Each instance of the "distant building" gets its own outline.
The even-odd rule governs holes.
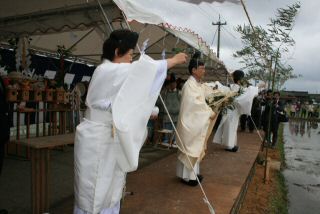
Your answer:
[[[320,103],[320,94],[309,94],[310,100],[312,100],[316,102],[316,103]]]
[[[307,102],[305,101],[311,102],[311,101],[316,103],[320,103],[320,94],[310,94],[306,91],[281,91],[281,97],[282,99],[287,101],[290,102],[298,101],[303,102]]]

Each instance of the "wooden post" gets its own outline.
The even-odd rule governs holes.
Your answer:
[[[40,117],[39,108],[39,102],[37,102],[36,105],[36,137],[39,137],[39,115]]]
[[[32,190],[32,213],[35,214],[41,214],[47,212],[49,212],[49,151],[47,148],[39,149],[32,148],[31,151],[31,164],[32,176],[31,180]]]
[[[49,109],[49,107],[47,108],[49,117],[49,123],[48,132],[48,136],[51,136],[52,134],[52,116],[51,105]]]
[[[63,111],[59,111],[59,134],[63,134],[64,133],[63,130],[64,124],[63,115]]]
[[[67,111],[64,111],[63,114],[63,132],[61,133],[65,134],[66,132],[67,127],[66,123],[67,119],[66,114],[67,116]]]
[[[17,113],[17,126],[16,124],[17,128],[17,132],[16,139],[19,140],[20,140],[20,112],[18,108]],[[16,145],[16,153],[19,157],[20,149],[20,145]]]
[[[46,136],[46,127],[47,113],[47,103],[45,102],[43,102],[43,136]]]
[[[52,135],[56,135],[57,133],[57,111],[54,110],[52,113],[53,115],[53,128]]]
[[[30,138],[30,112],[25,112],[26,118],[27,116],[27,119],[26,130],[27,128],[26,133],[26,138]]]
[[[30,112],[26,112],[25,115],[27,116],[27,120],[26,129],[27,129],[26,134],[26,138],[30,138]],[[30,147],[27,147],[26,150],[26,158],[29,159],[30,159]]]

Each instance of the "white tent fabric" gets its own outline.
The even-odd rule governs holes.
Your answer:
[[[137,1],[127,0],[113,0],[117,5],[125,14],[129,21],[135,20],[141,23],[145,23],[157,25],[160,25],[176,36],[180,38],[193,47],[199,50],[212,59],[219,61],[218,60],[210,47],[210,44],[214,35],[214,29],[212,26],[212,21],[207,14],[210,13],[210,9],[205,11],[199,5],[203,1],[195,0],[163,0],[159,1],[149,0],[141,0]],[[222,2],[226,1],[235,3],[238,0],[206,0],[204,4],[211,4],[214,2]]]
[[[67,48],[71,48],[72,56],[82,61],[99,64],[102,50],[102,45],[110,31],[109,27],[96,0],[58,0],[47,2],[39,0],[2,0],[0,3],[0,47],[11,48],[7,41],[12,38],[21,37],[27,37],[31,39],[30,47],[44,55],[53,56],[57,54],[57,45],[63,45]],[[146,53],[156,59],[161,59],[162,51],[166,50],[166,57],[171,57],[174,53],[173,48],[182,49],[201,49],[198,44],[198,37],[193,34],[186,31],[179,31],[168,28],[164,29],[158,25],[140,23],[132,20],[129,24],[132,29],[140,34],[138,43],[140,47],[145,39],[149,39],[148,47]],[[119,8],[112,0],[100,0],[102,7],[108,18],[113,29],[127,28],[125,21]],[[225,82],[226,78],[226,69],[223,63],[214,58],[207,62],[207,74],[205,79],[208,81],[217,81]],[[178,77],[185,79],[189,75],[186,66],[180,66],[171,71],[176,73]],[[197,7],[200,2],[197,0],[181,0],[180,3]],[[211,22],[208,31],[213,37],[214,27],[210,28]],[[184,19],[188,21],[190,14],[185,14]],[[205,20],[205,17],[199,11],[195,14],[201,15]],[[142,12],[144,12],[148,9],[143,5]],[[89,34],[78,43],[77,41],[87,34]],[[158,4],[163,1],[153,1],[153,3]],[[135,49],[136,59],[139,52]],[[214,0],[220,2],[226,0]],[[205,3],[211,0],[204,0]],[[134,2],[144,2],[140,0]],[[188,43],[185,41],[195,41]],[[77,42],[77,46],[73,46]]]

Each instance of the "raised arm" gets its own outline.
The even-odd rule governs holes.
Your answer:
[[[177,54],[172,57],[167,59],[167,69],[169,69],[177,65],[181,64],[186,63],[187,59],[187,55],[184,53],[179,53]]]
[[[152,95],[157,94],[158,90],[159,92],[161,88],[167,75],[167,70],[175,66],[176,65],[185,63],[187,59],[187,55],[184,53],[180,53],[175,55],[171,58],[166,59],[168,60],[159,60],[158,63],[158,68],[156,77],[152,85],[152,87],[150,93]]]

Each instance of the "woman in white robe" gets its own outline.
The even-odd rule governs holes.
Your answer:
[[[234,99],[234,104],[233,102],[235,108],[231,110],[232,109],[227,109],[227,113],[223,115],[217,130],[213,139],[213,142],[216,143],[221,144],[225,146],[227,151],[233,152],[237,152],[239,147],[237,145],[237,131],[239,120],[240,115],[244,114],[251,115],[251,110],[253,98],[258,95],[258,88],[256,87],[250,86],[246,88],[243,88],[243,93]],[[218,89],[224,91],[228,90],[235,92],[240,92],[240,82],[244,75],[243,71],[237,70],[233,74],[234,84],[231,84],[229,88],[218,84]]]
[[[182,53],[166,60],[156,61],[143,54],[138,61],[131,63],[133,51],[138,39],[138,34],[128,30],[115,30],[103,44],[103,62],[95,70],[90,83],[86,100],[87,109],[83,121],[77,127],[75,138],[74,159],[74,165],[75,181],[74,185],[75,193],[75,203],[74,214],[94,214],[119,213],[120,207],[120,201],[125,183],[126,173],[137,169],[140,149],[147,135],[147,123],[165,78],[168,68],[186,62],[186,55]]]

